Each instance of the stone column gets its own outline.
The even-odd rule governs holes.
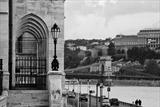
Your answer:
[[[9,72],[7,71],[3,71],[3,84],[2,82],[3,86],[2,84],[3,90],[9,90]]]
[[[65,75],[64,72],[60,71],[49,71],[48,74],[48,83],[49,97],[49,107],[63,107],[63,101],[62,97],[63,87],[63,79]]]

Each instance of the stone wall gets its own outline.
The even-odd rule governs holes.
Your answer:
[[[8,0],[4,0],[0,1],[0,59],[3,59],[3,70],[8,71],[8,46],[9,48],[8,43],[9,45],[8,41],[9,43],[8,38]]]
[[[49,98],[48,91],[44,90],[10,90],[9,93],[9,95],[7,103],[7,107],[48,107],[49,105]]]
[[[37,16],[46,24],[48,31],[48,33],[50,34],[46,35],[47,39],[46,58],[47,56],[47,71],[51,71],[51,63],[53,59],[54,51],[54,46],[53,41],[50,30],[54,23],[55,23],[59,26],[61,31],[57,42],[57,58],[59,62],[59,69],[60,71],[64,71],[64,0],[13,0],[13,22],[13,46],[12,44],[13,52],[13,57],[12,64],[13,62],[12,75],[12,86],[16,85],[15,84],[15,68],[16,46],[15,46],[17,38],[19,35],[20,34],[16,32],[19,32],[20,20],[25,16],[32,13],[33,14]],[[20,31],[23,33],[26,31]]]
[[[49,63],[48,70],[51,70],[50,64],[52,60],[54,53],[54,49],[53,40],[51,35],[50,30],[54,23],[58,23],[57,24],[60,28],[61,31],[59,37],[58,36],[57,49],[57,55],[60,65],[60,69],[58,70],[63,71],[64,69],[64,49],[64,0],[28,0],[14,0],[13,3],[13,26],[15,26],[13,29],[13,44],[15,44],[17,35],[17,32],[19,24],[19,20],[24,16],[28,14],[32,13],[36,15],[42,19],[45,23],[47,26],[49,31],[49,35],[45,35],[47,36],[49,46],[47,47],[49,51],[48,52],[48,61]],[[13,52],[15,52],[15,46],[13,46]],[[14,64],[14,59],[13,62]]]
[[[7,97],[5,96],[0,96],[0,107],[7,107]]]
[[[8,91],[3,91],[2,95],[0,97],[0,107],[7,107],[7,101]]]

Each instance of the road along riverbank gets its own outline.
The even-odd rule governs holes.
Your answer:
[[[96,107],[96,97],[95,96],[91,96],[91,101],[86,102],[82,101],[84,102],[79,102],[79,106],[78,103],[78,97],[74,98],[69,98],[68,97],[67,102],[69,106],[70,107],[88,107],[88,105],[90,105],[90,107]],[[119,101],[119,106],[110,106],[113,107],[141,107],[143,106],[138,106],[134,104],[129,103],[121,101]],[[100,102],[99,102],[98,103],[97,106],[98,107],[100,107]],[[90,102],[91,104],[87,104]],[[99,101],[99,98],[98,96],[98,100]],[[77,94],[76,95],[77,97]]]

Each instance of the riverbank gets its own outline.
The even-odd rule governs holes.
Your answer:
[[[160,81],[156,80],[157,81],[153,80],[114,80],[113,83],[114,86],[143,86],[156,87],[160,87]]]
[[[79,107],[80,106],[81,107],[88,107],[89,104],[91,107],[100,107],[99,97],[98,97],[98,101],[97,98],[97,97],[92,95],[90,97],[88,100],[91,100],[87,102],[83,101],[79,101],[79,106],[78,106],[78,94],[76,94],[76,98],[69,98],[67,99],[67,103],[69,106],[68,107]],[[143,106],[138,106],[134,104],[128,103],[123,101],[119,101],[119,106],[117,107],[141,107]],[[87,98],[89,97],[88,95]],[[97,103],[95,102],[97,101]]]
[[[111,89],[110,94],[110,98],[118,98],[118,100],[123,101],[129,103],[131,103],[137,99],[140,99],[142,102],[142,106],[145,107],[160,107],[160,102],[159,104],[160,99],[159,94],[160,96],[160,87],[156,87],[142,86],[112,86]],[[66,89],[67,87],[71,92],[74,88],[75,92],[79,92],[79,88],[80,90],[81,89],[81,93],[86,93],[88,92],[88,88],[95,91],[96,93],[96,85],[91,85],[88,87],[88,85],[84,84],[86,85],[81,85],[81,88],[77,85],[71,85],[70,84],[69,89],[67,85],[66,87]],[[103,90],[103,94],[104,96],[108,96],[107,87],[104,87]],[[100,95],[100,89],[98,89],[98,95]],[[91,94],[95,96],[97,94],[95,93]]]

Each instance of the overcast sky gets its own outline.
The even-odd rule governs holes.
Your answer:
[[[137,34],[140,29],[149,28],[153,28],[160,27],[160,0],[66,0],[65,3],[65,39],[104,39],[109,37],[113,38],[114,37],[118,34]]]

